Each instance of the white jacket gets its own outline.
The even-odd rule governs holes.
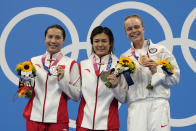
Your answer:
[[[108,62],[110,55],[107,55],[100,58],[94,54],[87,59],[88,60],[81,61],[79,65],[81,76],[82,82],[81,80],[82,85],[81,89],[82,97],[79,108],[77,120],[77,126],[80,127],[96,130],[119,129],[118,103],[117,99],[114,96],[111,90],[105,86],[105,84],[100,78],[96,76],[95,71],[93,65],[93,57],[94,55],[96,59],[96,63],[100,63],[98,65],[100,72],[105,71],[108,64]],[[111,55],[112,57],[112,61],[111,68],[114,68],[118,59],[113,55]]]
[[[65,79],[67,79],[70,81],[76,81],[76,80],[79,76],[79,72],[77,64],[74,60],[65,56],[63,56],[61,60],[57,63],[57,67],[59,65],[65,66],[65,69],[64,78],[59,82],[58,83],[57,76],[49,75],[47,71],[44,69],[42,61],[42,56],[44,55],[39,55],[41,56],[33,57],[31,60],[36,69],[35,86],[33,92],[33,96],[29,101],[25,108],[23,115],[25,118],[33,121],[40,122],[50,123],[67,122],[69,121],[67,109],[67,102],[68,98],[70,98],[76,100],[78,96],[79,92],[76,88],[70,88],[68,85],[68,81],[66,85],[65,83]],[[46,54],[45,64],[48,68],[50,64],[49,58],[55,60],[59,54],[60,52],[57,53],[51,56],[47,51]],[[53,60],[51,64],[54,62]]]
[[[114,95],[119,97],[120,101],[124,103],[124,102],[128,101],[129,103],[132,102],[143,99],[148,98],[160,98],[169,99],[170,97],[170,86],[175,85],[179,82],[180,72],[178,65],[174,57],[169,51],[168,49],[161,45],[159,45],[153,44],[150,40],[148,46],[146,41],[145,40],[143,48],[140,50],[146,54],[148,50],[149,57],[155,61],[162,60],[168,60],[173,66],[174,70],[174,74],[170,76],[162,70],[161,66],[160,64],[157,68],[157,72],[153,76],[151,73],[148,67],[144,67],[140,65],[136,59],[132,54],[130,49],[121,55],[123,56],[130,57],[136,64],[136,72],[135,74],[131,74],[131,76],[134,82],[134,85],[130,86],[129,89],[124,87],[118,87],[113,90]],[[152,91],[146,88],[149,82],[150,80],[153,87],[154,87]],[[136,52],[136,56],[140,56],[139,55],[141,51]],[[140,54],[143,55],[145,54]]]

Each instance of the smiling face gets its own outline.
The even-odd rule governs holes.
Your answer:
[[[131,40],[133,44],[137,46],[137,44],[143,44],[144,40],[144,28],[141,21],[139,21],[141,20],[135,17],[133,17],[128,19],[124,22],[124,26],[127,37]]]
[[[110,53],[110,41],[108,35],[104,34],[106,33],[100,33],[102,34],[98,34],[93,37],[93,45],[92,43],[93,49],[94,51],[97,56],[101,57],[106,55]]]
[[[50,54],[54,54],[60,51],[63,44],[64,44],[65,40],[64,40],[62,31],[60,29],[53,27],[55,28],[52,28],[48,29],[48,30],[45,37],[45,45],[46,43],[47,50]]]

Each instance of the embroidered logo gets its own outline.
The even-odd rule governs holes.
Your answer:
[[[88,69],[83,69],[89,72],[90,74],[90,70]]]
[[[65,69],[65,65],[59,65],[58,66],[63,68],[61,69]]]
[[[149,49],[149,52],[152,54],[157,52],[157,48],[153,48]]]
[[[34,64],[37,66],[41,68],[42,67],[38,64]]]
[[[161,125],[161,128],[163,128],[167,126],[168,125]]]

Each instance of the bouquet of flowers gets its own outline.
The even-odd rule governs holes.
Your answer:
[[[33,84],[32,85],[33,81],[32,77],[33,79],[36,75],[36,70],[32,63],[27,61],[17,64],[15,69],[18,73],[19,77],[20,75],[19,89],[17,90],[18,96],[18,97],[22,97],[23,96],[28,97],[26,98],[32,97],[32,90]]]
[[[167,60],[160,60],[156,62],[158,66],[159,65],[162,65],[162,69],[169,75],[175,74],[174,73],[174,69],[172,65],[173,64],[169,64],[171,63]]]
[[[114,73],[117,77],[122,73],[126,71],[129,71],[130,73],[134,73],[136,69],[136,65],[131,58],[127,57],[121,57],[115,66],[116,67],[112,69],[112,73],[113,71]]]
[[[112,68],[110,72],[110,73],[105,73],[101,74],[101,78],[103,82],[104,81],[106,86],[110,89],[112,84],[107,80],[107,76],[111,73],[114,73],[116,77],[119,77],[121,73],[122,74],[123,74],[126,80],[128,85],[130,86],[130,85],[134,84],[134,83],[130,75],[131,73],[135,73],[136,69],[136,65],[131,58],[127,57],[121,57],[115,66],[115,68]]]
[[[163,65],[162,66],[161,68],[169,75],[170,75],[174,74],[174,70],[172,64],[169,64],[171,63],[167,60],[160,60],[156,62],[158,66],[159,65]],[[151,86],[151,80],[147,86],[147,88],[152,90],[153,88],[152,84]]]

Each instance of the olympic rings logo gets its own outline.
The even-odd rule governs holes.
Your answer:
[[[196,71],[196,62],[192,56],[189,50],[189,47],[196,49],[196,45],[194,41],[188,38],[190,28],[193,22],[196,18],[196,8],[192,10],[192,11],[188,16],[185,21],[183,27],[182,26],[181,38],[173,38],[173,36],[171,28],[164,16],[157,10],[151,6],[140,2],[122,2],[113,5],[104,10],[103,12],[99,14],[93,22],[89,30],[87,37],[87,42],[80,42],[79,39],[76,28],[69,18],[64,14],[58,10],[46,7],[37,7],[26,10],[20,13],[13,18],[6,26],[1,35],[0,44],[0,52],[2,53],[2,57],[0,57],[0,63],[2,70],[6,76],[9,80],[17,85],[18,79],[15,75],[10,69],[7,63],[5,56],[5,47],[7,38],[10,32],[18,22],[19,22],[25,18],[34,15],[41,14],[53,16],[65,24],[67,28],[70,33],[72,41],[72,44],[69,45],[63,48],[62,51],[64,55],[70,53],[71,51],[71,57],[75,59],[79,58],[78,57],[79,51],[81,49],[86,49],[89,56],[91,49],[90,41],[89,41],[91,30],[92,32],[93,28],[99,25],[110,15],[115,12],[126,9],[135,9],[143,11],[148,13],[154,17],[160,24],[163,29],[166,40],[162,41],[156,44],[164,44],[172,53],[173,47],[173,46],[180,45],[182,48],[182,52],[186,61],[190,67],[195,73]],[[171,126],[176,127],[181,127],[191,125],[196,123],[196,115],[187,118],[181,119],[171,119]],[[70,127],[75,128],[75,121],[71,120],[70,121]]]

